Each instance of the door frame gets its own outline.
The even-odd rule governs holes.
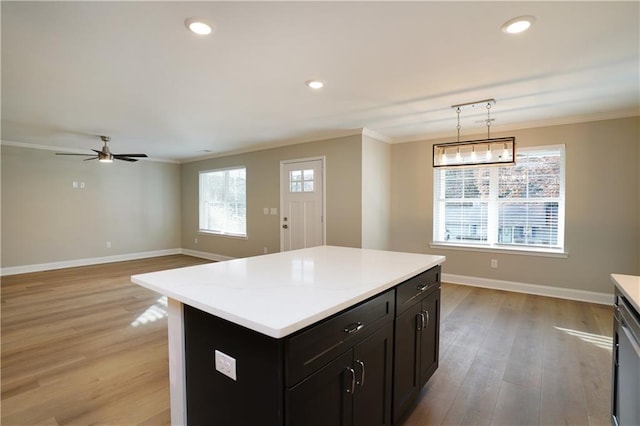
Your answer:
[[[284,201],[284,197],[285,183],[283,179],[283,170],[285,166],[292,163],[296,163],[321,160],[322,180],[322,192],[321,196],[322,208],[322,234],[323,244],[326,245],[326,166],[326,156],[316,156],[314,157],[308,157],[295,159],[283,160],[280,161],[279,175],[280,187],[279,191],[280,195],[279,233],[280,235],[280,252],[283,252],[284,242],[284,231],[282,227],[283,223]],[[286,188],[288,188],[288,182],[286,182]]]

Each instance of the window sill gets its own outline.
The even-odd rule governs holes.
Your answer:
[[[469,251],[479,252],[498,253],[521,255],[560,258],[568,258],[569,256],[567,252],[562,250],[555,250],[530,247],[516,248],[512,247],[504,248],[492,247],[479,245],[442,243],[438,242],[430,242],[428,247],[433,248],[452,250]]]
[[[202,230],[198,230],[197,233],[200,235],[205,235],[212,236],[229,238],[236,239],[241,239],[246,240],[248,239],[247,235],[236,234],[224,233]]]

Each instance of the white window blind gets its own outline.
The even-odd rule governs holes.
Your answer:
[[[239,236],[246,236],[246,168],[225,169],[206,171],[201,171],[199,175],[199,231]]]
[[[434,242],[464,246],[512,249],[531,247],[557,253],[564,250],[564,202],[565,150],[563,145],[538,148],[526,148],[518,150],[515,165],[486,167],[434,169]]]

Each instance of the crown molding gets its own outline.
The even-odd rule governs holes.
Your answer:
[[[640,117],[640,110],[635,108],[621,111],[584,115],[561,117],[543,120],[514,123],[496,126],[492,126],[492,132],[502,132],[535,128],[584,123],[633,117]],[[413,142],[440,139],[450,137],[455,137],[455,129],[449,132],[444,132],[396,138],[392,138],[392,144]],[[466,136],[472,137],[472,134]],[[474,134],[481,134],[479,132]]]
[[[386,136],[380,133],[367,128],[363,128],[362,130],[362,134],[363,136],[367,136],[382,142],[389,144],[393,143],[393,139]]]

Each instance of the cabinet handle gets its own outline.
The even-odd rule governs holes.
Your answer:
[[[344,328],[344,332],[350,334],[354,333],[358,331],[364,327],[364,324],[360,322],[356,322],[348,325]]]
[[[347,388],[346,391],[348,393],[353,394],[355,393],[355,389],[356,381],[355,372],[353,368],[347,367],[345,369],[351,373],[351,383],[350,388]]]
[[[361,380],[357,381],[357,385],[362,386],[360,387],[364,386],[365,380],[365,366],[364,362],[360,360],[356,360],[356,363],[360,365],[361,372],[360,379]]]
[[[426,316],[426,326],[422,327],[424,328],[428,328],[429,326],[429,312],[428,310],[424,310],[423,312]]]
[[[421,284],[423,285],[418,285],[417,288],[421,292],[426,290],[428,286],[428,284]]]
[[[417,325],[417,331],[421,331],[424,329],[425,325],[425,319],[423,311],[417,314],[416,319],[418,320],[419,317],[419,321]]]

